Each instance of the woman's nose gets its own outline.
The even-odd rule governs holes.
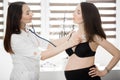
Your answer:
[[[75,16],[75,10],[73,13],[73,16]]]
[[[73,14],[73,18],[75,15],[75,11]]]
[[[30,15],[33,16],[33,12],[31,11],[30,10]]]

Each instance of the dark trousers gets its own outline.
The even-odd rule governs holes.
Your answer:
[[[89,76],[88,72],[91,70],[88,70],[92,67],[95,67],[95,65],[85,68],[73,70],[68,71],[64,71],[66,79],[67,80],[100,80],[102,79],[98,76],[94,77]]]

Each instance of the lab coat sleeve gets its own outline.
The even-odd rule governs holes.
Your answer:
[[[41,52],[38,48],[33,46],[33,45],[30,41],[23,37],[19,35],[15,34],[13,34],[11,38],[11,46],[14,53],[15,54],[17,55],[30,57],[35,58],[37,57],[40,58],[40,54]]]
[[[49,44],[51,44],[49,42],[38,37],[33,34],[36,38],[39,44],[39,49],[42,50],[46,50],[47,49]],[[45,39],[47,38],[45,38],[42,36],[36,33],[37,35]],[[47,40],[48,40],[49,39],[47,39]]]

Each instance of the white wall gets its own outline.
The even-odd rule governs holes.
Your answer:
[[[9,80],[10,73],[12,68],[12,61],[10,55],[4,51],[2,41],[0,39],[0,80]]]

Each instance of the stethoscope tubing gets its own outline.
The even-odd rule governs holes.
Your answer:
[[[29,31],[31,32],[36,36],[39,38],[48,42],[55,47],[57,46],[48,40],[42,37],[37,34],[36,33],[34,27],[32,25],[33,32],[30,28]]]

